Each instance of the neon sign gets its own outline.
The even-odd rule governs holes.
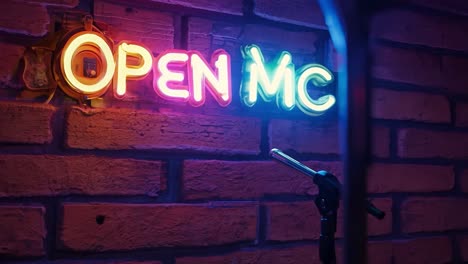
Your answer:
[[[275,64],[265,65],[265,61],[262,53],[259,47],[255,45],[244,47],[243,53],[244,61],[244,72],[248,74],[241,86],[241,97],[244,103],[248,106],[253,106],[257,100],[257,94],[260,94],[263,100],[269,102],[276,98],[277,106],[285,110],[291,110],[297,104],[300,110],[309,115],[319,115],[334,105],[337,99],[332,95],[325,95],[316,100],[312,99],[307,92],[307,84],[310,80],[316,86],[325,86],[329,84],[333,81],[333,75],[328,69],[318,64],[311,64],[303,66],[302,68],[295,72],[291,54],[287,52],[282,52]]]
[[[196,106],[203,105],[206,97],[205,90],[209,91],[218,103],[222,106],[228,106],[232,99],[230,57],[224,50],[217,50],[212,56],[210,65],[205,61],[201,54],[195,51],[171,51],[160,55],[156,60],[154,71],[153,87],[157,94],[168,100],[190,102],[191,105]],[[185,67],[188,76],[187,85],[184,85],[185,77],[183,69]]]
[[[125,41],[119,43],[113,53],[110,45],[100,34],[90,31],[84,31],[76,34],[68,39],[59,57],[61,74],[66,81],[66,87],[62,87],[70,95],[76,98],[80,96],[88,98],[100,96],[109,88],[111,81],[115,97],[119,98],[125,96],[127,89],[127,81],[145,78],[152,70],[153,76],[153,89],[162,98],[173,101],[187,102],[194,106],[200,106],[204,104],[208,91],[220,106],[228,106],[232,100],[231,59],[229,54],[221,49],[214,52],[209,64],[198,51],[169,50],[154,58],[149,50],[142,45]],[[290,111],[296,106],[304,113],[310,115],[317,115],[322,114],[334,105],[336,100],[334,96],[329,94],[316,99],[311,98],[307,89],[309,82],[316,86],[326,86],[333,82],[333,74],[326,68],[318,64],[308,64],[296,71],[291,54],[285,51],[281,53],[278,59],[273,62],[266,62],[260,48],[254,44],[243,48],[242,52],[244,60],[243,70],[244,76],[240,89],[241,101],[247,106],[251,107],[255,105],[258,99],[258,94],[265,102],[270,102],[275,99],[279,108]],[[86,50],[91,49],[100,53],[99,57],[94,61],[81,54]],[[82,58],[84,66],[76,66],[76,58]],[[101,66],[102,70],[98,72],[96,64]]]

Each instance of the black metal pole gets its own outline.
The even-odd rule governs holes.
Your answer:
[[[367,230],[366,207],[363,202],[366,197],[366,175],[369,158],[368,141],[369,137],[368,120],[369,99],[368,80],[368,28],[369,2],[364,0],[318,0],[324,14],[332,39],[340,57],[341,63],[339,67],[338,99],[340,128],[340,138],[344,171],[343,201],[344,209],[344,257],[345,263],[358,263],[362,264],[367,262]]]

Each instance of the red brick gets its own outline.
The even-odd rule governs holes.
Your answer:
[[[125,40],[140,42],[146,46],[154,53],[159,53],[168,49],[172,49],[174,46],[173,42],[174,38],[174,25],[173,16],[167,13],[163,13],[149,8],[138,8],[131,4],[113,3],[103,0],[96,0],[94,3],[94,14],[96,21],[104,22],[110,26],[109,34],[115,43]]]
[[[2,10],[2,15],[0,19],[0,31],[22,34],[33,36],[43,36],[47,33],[50,20],[47,10],[43,5],[26,3],[10,0],[5,1],[0,1],[0,10]]]
[[[444,22],[440,17],[424,15],[410,10],[396,9],[392,9],[384,12],[381,12],[375,16],[372,22],[372,36],[399,42],[437,47],[443,47],[446,28]]]
[[[167,114],[144,111],[138,111],[126,109],[81,109],[75,106],[69,113],[67,119],[67,134],[66,145],[71,148],[90,149],[131,149],[154,150],[190,150],[234,154],[257,154],[260,150],[260,119],[224,116],[214,116],[179,114]]]
[[[253,24],[249,24],[244,27],[244,31],[240,38],[241,43],[245,45],[255,44],[261,47],[267,61],[270,61],[278,57],[279,53],[286,50],[292,54],[292,61],[298,67],[304,64],[317,63],[316,50],[315,44],[319,41],[319,37],[317,33],[310,31],[296,31],[280,29],[281,28]]]
[[[45,255],[45,245],[44,240],[46,236],[45,222],[44,218],[45,214],[45,208],[40,206],[0,206],[0,258],[2,255],[25,256],[41,256]]]
[[[238,39],[242,32],[242,27],[239,25],[223,22],[191,17],[188,21],[188,50],[196,50],[202,53],[206,58],[210,58],[213,51],[217,49],[225,49],[231,56],[232,61],[241,61],[240,44]]]
[[[282,1],[280,0],[255,0],[254,13],[259,16],[271,20],[301,25],[316,28],[327,29],[321,9],[317,1],[303,0]]]
[[[468,133],[454,132],[433,131],[409,128],[407,129],[401,129],[398,134],[398,156],[408,158],[433,158],[437,157],[450,159],[448,158],[462,159],[468,157],[468,148],[464,148],[460,146],[468,146]]]
[[[230,14],[237,15],[242,15],[243,1],[241,0],[224,0],[220,1],[200,0],[151,0],[154,2],[166,3],[181,6],[217,12]]]
[[[13,87],[19,87],[18,81],[19,69],[19,65],[23,55],[25,48],[21,46],[14,44],[0,42],[0,50],[2,50],[2,60],[0,63],[0,88]]]
[[[434,87],[440,87],[442,83],[441,57],[427,53],[421,52],[414,50],[410,50],[380,46],[376,46],[373,51],[374,59],[373,72],[373,76],[377,78],[389,80],[397,82],[401,82],[419,85],[424,85]]]
[[[308,202],[280,203],[267,203],[267,220],[268,224],[267,231],[267,239],[274,241],[312,240],[318,239],[320,234],[320,214],[317,209],[314,202]],[[371,236],[389,234],[392,229],[392,200],[382,198],[373,200],[374,205],[386,213],[386,217],[382,220],[378,220],[372,216],[368,216],[368,234]],[[340,207],[338,214],[337,230],[336,237],[343,237],[343,207]]]
[[[255,241],[258,207],[255,203],[239,203],[180,204],[75,204],[67,203],[63,205],[63,223],[60,229],[60,246],[75,251],[95,251],[126,250],[159,247],[192,246],[208,246],[219,245],[244,241]],[[97,223],[96,216],[103,216],[104,220],[101,225]]]
[[[312,63],[316,62],[316,49],[315,44],[318,40],[318,35],[314,32],[310,31],[304,32],[285,30],[275,27],[253,24],[248,24],[243,27],[233,24],[222,22],[196,18],[189,18],[188,47],[191,49],[200,50],[204,56],[210,56],[213,51],[222,47],[231,54],[233,61],[241,62],[241,54],[240,52],[241,46],[255,44],[260,46],[267,62],[273,60],[283,51],[288,51],[292,54],[295,65],[299,66],[305,63]],[[288,38],[288,42],[283,41]]]
[[[376,199],[372,199],[372,203],[379,209],[385,213],[384,219],[380,220],[368,214],[367,220],[367,224],[368,234],[370,236],[384,235],[392,233],[392,205],[393,203],[391,199],[387,198],[378,198]],[[344,237],[344,210],[343,206],[341,206],[338,213],[337,234],[338,237]]]
[[[391,264],[392,262],[393,248],[391,243],[387,242],[370,242],[368,246],[368,264]]]
[[[390,132],[389,128],[381,126],[375,126],[373,127],[372,136],[372,151],[373,155],[380,158],[384,158],[389,157],[390,151]]]
[[[443,83],[443,87],[448,91],[452,93],[459,94],[468,94],[468,90],[466,87],[466,83],[468,83],[468,76],[465,71],[466,68],[468,68],[468,59],[460,57],[450,56],[444,56],[442,59],[443,78],[444,82]]]
[[[459,126],[464,127],[468,127],[468,103],[457,103],[456,108],[456,125]]]
[[[137,42],[143,45],[154,54],[158,54],[164,51],[174,48],[174,20],[172,14],[160,12],[156,9],[135,7],[131,2],[125,3],[121,0],[118,4],[103,0],[96,0],[94,3],[94,11],[95,21],[107,24],[106,34],[113,39],[114,43],[118,43],[122,41],[130,41]],[[113,106],[123,104],[131,101],[134,108],[135,102],[142,103],[142,102],[153,103],[159,99],[154,91],[150,72],[148,77],[127,82],[127,92],[123,98],[117,99],[112,96],[112,92],[108,93],[105,98],[107,103],[111,103]]]
[[[274,148],[278,148],[282,150],[293,150],[297,152],[304,153],[338,154],[339,152],[338,130],[337,126],[331,126],[327,127],[319,126],[312,121],[292,120],[283,120],[273,119],[270,124],[270,147]]]
[[[411,0],[410,3],[413,3],[418,5],[432,8],[455,13],[467,15],[468,13],[468,5],[467,5],[465,0]]]
[[[229,264],[231,263],[242,264],[302,264],[319,263],[318,247],[314,245],[306,245],[308,246],[303,246],[288,248],[259,250],[251,251],[241,251],[223,255],[204,257],[184,257],[176,259],[176,264]]]
[[[463,261],[468,261],[468,236],[464,235],[463,236],[459,236],[457,240],[458,242],[459,247],[461,256]]]
[[[2,169],[0,173],[0,197],[66,195],[73,194],[96,195],[142,195],[157,196],[161,188],[165,188],[160,179],[164,176],[162,163],[157,161],[146,161],[127,159],[114,159],[90,156],[12,155],[0,155],[0,162]]]
[[[58,6],[71,7],[75,7],[78,5],[79,1],[80,0],[45,0],[47,1],[41,0],[22,0],[25,2],[34,3],[38,3],[44,5]]]
[[[162,262],[156,261],[113,261],[115,262],[110,262],[110,263],[115,264],[162,264]],[[106,263],[109,263],[109,262],[106,261]]]
[[[464,192],[468,192],[468,169],[465,169],[462,173],[460,180],[461,191],[462,190]]]
[[[392,9],[388,11],[379,13],[374,20],[372,24],[372,31],[374,36],[381,38],[398,42],[441,48],[464,51],[468,50],[468,37],[466,37],[465,30],[468,25],[468,19],[460,17],[431,16],[413,11],[409,10],[396,9]]]
[[[367,257],[368,264],[393,264],[392,260],[393,248],[391,242],[384,241],[386,242],[369,242],[367,250],[368,258]],[[343,254],[343,248],[339,243],[336,247],[337,261],[338,264],[344,263]]]
[[[468,25],[468,18],[463,18],[456,16],[454,16],[444,21],[444,38],[443,47],[449,49],[464,51],[468,51],[468,37],[465,33]]]
[[[385,213],[385,218],[380,220],[369,214],[367,218],[368,224],[368,234],[371,236],[384,235],[392,233],[392,218],[393,213],[392,209],[393,203],[392,199],[388,198],[375,198],[370,201],[379,209]]]
[[[394,242],[393,248],[394,260],[396,264],[409,263],[451,263],[452,259],[452,251],[451,242],[448,237],[431,237],[429,238],[421,238],[409,240]]]
[[[17,103],[13,102],[1,102],[0,105],[0,128],[0,142],[36,144],[40,144],[51,143],[52,139],[51,122],[52,116],[55,112],[55,107],[50,105],[40,104]]]
[[[370,168],[368,172],[368,191],[372,193],[406,192],[425,192],[448,191],[454,187],[454,176],[453,167],[449,166],[418,165],[410,164],[388,164],[374,163]]]
[[[312,195],[317,193],[317,189],[311,178],[295,170],[277,162],[271,161],[254,161],[250,162],[222,161],[213,160],[205,161],[190,160],[184,162],[183,177],[183,197],[186,199],[236,199],[259,198],[267,195],[284,194],[307,195]],[[305,162],[309,167],[319,170],[327,170],[341,178],[341,164],[337,162]]]
[[[410,198],[403,203],[401,211],[402,217],[402,230],[406,233],[453,230],[464,229],[468,229],[468,211],[464,209],[468,207],[468,199],[448,198]]]
[[[267,240],[276,241],[308,240],[315,240],[319,238],[320,234],[320,214],[317,209],[314,202],[310,201],[310,202],[278,203],[267,203],[267,221],[268,225],[267,230]]]
[[[416,92],[405,92],[382,89],[374,89],[373,92],[372,117],[377,118],[385,119],[406,120],[419,121],[435,123],[449,123],[451,120],[450,106],[447,98],[440,95],[435,95]]]
[[[105,259],[107,260],[93,259],[88,259],[84,258],[83,260],[63,260],[47,261],[40,262],[39,263],[54,264],[84,264],[88,263],[95,264],[163,264],[163,262],[150,260],[127,260],[129,261],[121,260],[113,260]],[[26,262],[27,263],[31,263],[31,264],[39,262]]]

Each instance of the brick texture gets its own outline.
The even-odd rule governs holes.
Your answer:
[[[317,188],[310,178],[284,165],[273,161],[263,162],[248,162],[218,161],[214,160],[208,161],[189,160],[184,162],[183,177],[183,197],[186,199],[242,199],[263,197],[267,195],[296,194],[294,195],[312,195],[317,193]],[[318,170],[327,170],[341,178],[341,164],[337,162],[305,162],[305,164]]]
[[[384,158],[389,156],[390,154],[390,129],[382,126],[374,126],[373,128],[372,135],[373,139],[372,140],[372,151],[373,155],[380,158]]]
[[[251,44],[259,45],[267,62],[274,62],[281,51],[289,51],[297,70],[305,64],[314,63],[337,66],[341,61],[334,50],[317,0],[135,0],[6,0],[0,2],[0,48],[2,55],[0,66],[0,156],[0,262],[61,263],[180,264],[300,264],[319,263],[320,216],[313,201],[318,189],[310,178],[269,158],[266,150],[275,147],[302,160],[313,169],[331,171],[342,182],[337,109],[317,118],[304,116],[298,108],[288,113],[277,108],[274,102],[259,102],[250,109],[242,105],[237,94],[227,108],[221,108],[210,95],[200,108],[163,99],[154,92],[152,73],[139,81],[127,81],[127,95],[117,99],[110,90],[104,95],[102,108],[69,106],[78,104],[58,90],[50,105],[14,102],[24,85],[21,81],[24,51],[29,46],[37,44],[51,31],[60,30],[59,20],[63,13],[73,9],[92,13],[97,24],[116,44],[124,40],[142,43],[156,58],[161,52],[175,48],[200,51],[208,62],[215,49],[225,49],[232,57],[232,84],[234,96],[242,80],[242,47]],[[384,10],[373,20],[371,36],[374,40],[372,79],[376,80],[371,117],[373,166],[369,169],[368,190],[376,206],[387,214],[383,221],[368,216],[369,263],[387,264],[468,262],[468,168],[465,164],[468,159],[468,100],[468,59],[463,54],[468,52],[468,3],[464,0],[410,0],[409,5]],[[342,263],[343,209],[341,205],[338,216],[337,245],[338,263]],[[313,92],[335,90],[335,84]]]
[[[227,264],[229,263],[246,264],[254,263],[259,264],[300,264],[319,263],[318,247],[314,245],[309,245],[307,246],[294,247],[288,248],[276,249],[249,251],[243,251],[222,255],[206,257],[184,257],[176,259],[176,264],[197,264],[201,263],[206,264]]]
[[[151,0],[154,2],[166,3],[181,6],[205,10],[217,12],[230,14],[237,15],[242,15],[243,4],[242,0],[225,0],[221,1],[199,0],[189,0],[191,1],[183,0]]]
[[[440,10],[447,11],[455,13],[467,15],[468,13],[468,6],[467,6],[465,1],[463,0],[411,0],[410,3],[414,3],[414,4],[426,7],[428,7]]]
[[[379,13],[374,19],[372,25],[372,35],[377,37],[399,42],[437,47],[443,47],[445,31],[446,29],[445,25],[440,17],[430,16],[419,13],[414,11],[401,9],[392,9],[387,11]],[[400,23],[391,23],[394,21],[398,21]],[[402,28],[401,25],[405,25]]]
[[[79,1],[79,0],[37,0],[23,0],[24,2],[33,3],[37,3],[48,6],[52,6],[71,7],[75,7],[78,5]]]
[[[392,262],[392,244],[388,242],[370,242],[368,248],[368,256],[367,260],[369,264],[391,264]]]
[[[298,120],[282,120],[276,119],[271,121],[270,126],[270,147],[274,148],[278,148],[282,150],[294,150],[301,153],[303,153],[339,154],[338,128],[336,126],[326,127],[320,127],[313,122]]]
[[[49,22],[50,24],[50,19],[46,7],[38,4],[33,4],[10,0],[0,1],[0,8],[3,12],[0,18],[0,31],[33,36],[44,36],[47,32]]]
[[[368,227],[368,233],[370,236],[385,235],[389,235],[392,231],[393,211],[392,206],[393,208],[393,202],[391,198],[375,198],[370,201],[379,209],[385,213],[385,218],[380,220],[368,214],[367,221]],[[343,227],[344,223],[339,226]],[[344,234],[344,230],[343,232],[340,234]],[[343,216],[343,211],[341,213]],[[343,210],[343,206],[341,210]]]
[[[233,62],[241,63],[241,56],[240,49],[242,45],[248,45],[255,44],[260,46],[264,54],[267,61],[275,59],[281,51],[287,50],[292,54],[294,63],[298,66],[303,64],[316,62],[316,43],[318,39],[317,33],[310,31],[302,31],[286,30],[275,27],[255,24],[249,24],[242,26],[229,23],[196,18],[189,18],[188,41],[188,48],[202,51],[202,54],[206,56],[210,55],[212,51],[222,48],[229,52],[233,58]],[[283,41],[288,38],[288,42]]]
[[[466,84],[468,81],[468,77],[465,73],[464,69],[468,68],[468,60],[467,58],[451,56],[443,56],[442,60],[443,74],[443,81],[444,79],[443,87],[447,89],[449,92],[457,94],[468,94],[468,90]]]
[[[376,46],[373,50],[374,62],[372,71],[374,77],[391,81],[400,82],[433,87],[440,87],[442,84],[442,79],[441,58],[442,57],[414,50],[410,50],[380,46]]]
[[[60,245],[70,250],[77,251],[93,251],[126,250],[144,248],[186,246],[207,246],[218,245],[243,241],[254,241],[256,237],[257,213],[258,209],[256,203],[215,203],[191,205],[185,204],[166,204],[162,205],[146,204],[73,204],[67,203],[63,205],[63,223],[60,229]],[[97,218],[102,220],[99,225]]]
[[[269,128],[270,142],[270,148],[278,148],[282,150],[291,150],[302,153],[337,154],[341,153],[339,143],[339,133],[337,125],[329,126],[320,126],[311,121],[295,120],[285,120],[275,119],[271,121]],[[388,157],[389,153],[390,140],[389,135],[389,130],[381,126],[373,126],[373,141],[372,154],[378,157]]]
[[[115,159],[91,156],[66,156],[34,155],[0,155],[0,164],[2,168],[0,172],[0,197],[66,195],[73,194],[96,195],[142,195],[157,196],[160,190],[165,185],[160,182],[165,173],[161,162],[153,161],[143,161],[128,159]]]
[[[69,113],[67,119],[67,134],[66,145],[71,148],[90,149],[130,149],[153,150],[189,150],[230,154],[259,154],[260,138],[260,120],[252,118],[248,118],[174,114],[165,114],[146,111],[137,111],[125,109],[85,110],[75,107]]]
[[[463,159],[468,157],[468,149],[459,146],[468,146],[468,134],[459,132],[450,132],[434,131],[419,129],[407,128],[409,129],[401,129],[398,133],[398,156],[408,158],[448,158]]]
[[[134,6],[131,2],[125,3],[121,2],[117,3],[101,0],[96,0],[94,3],[94,12],[95,20],[101,23],[105,23],[107,27],[105,31],[107,36],[111,37],[116,44],[122,41],[128,41],[137,42],[147,48],[155,55],[167,50],[174,48],[174,22],[173,15],[169,13],[163,13],[149,7],[142,8]],[[152,86],[152,79],[149,77],[138,80],[127,81],[127,91],[124,97],[116,100],[110,91],[105,97],[107,104],[119,105],[125,102],[153,102],[158,99]]]
[[[0,257],[5,255],[21,257],[22,256],[41,256],[45,255],[45,245],[44,241],[46,236],[45,222],[44,218],[45,214],[45,208],[40,206],[13,206],[15,205],[6,206],[2,205],[0,208]]]
[[[393,248],[391,242],[368,242],[367,255],[368,253],[367,263],[372,264],[392,264]],[[344,254],[342,245],[338,244],[336,247],[337,261],[338,264],[344,263],[343,254]]]
[[[23,46],[18,45],[9,43],[0,42],[0,50],[2,50],[2,60],[0,63],[0,89],[9,87],[13,87],[15,88],[19,86],[18,82],[19,68],[20,61],[22,57],[25,50]]]
[[[276,241],[310,240],[315,240],[319,238],[320,234],[320,214],[317,209],[314,202],[296,202],[294,203],[271,203],[267,204],[267,221],[269,224],[267,231],[267,240]]]
[[[249,24],[244,27],[243,33],[241,36],[241,43],[245,45],[248,44],[254,44],[259,45],[266,56],[267,61],[274,59],[284,50],[289,51],[292,55],[292,61],[297,67],[307,63],[312,63],[316,62],[316,56],[317,48],[316,46],[319,36],[318,34],[314,32],[286,30],[273,27],[253,24]],[[286,39],[289,41],[284,41]]]
[[[226,264],[230,263],[247,264],[255,263],[262,264],[302,264],[319,263],[319,250],[317,246],[309,245],[311,246],[303,246],[299,247],[267,250],[249,251],[238,252],[222,255],[206,257],[184,257],[176,259],[176,264],[197,264],[201,263],[206,264]],[[390,243],[373,242],[369,243],[368,252],[368,264],[390,264],[392,257],[392,247]],[[337,248],[337,263],[344,263],[342,256],[342,249],[339,245]]]
[[[443,96],[427,94],[415,92],[405,92],[382,89],[373,89],[373,93],[372,116],[375,118],[401,120],[407,120],[438,123],[449,123],[451,119],[450,106],[447,98]]]
[[[370,168],[368,172],[368,191],[372,193],[406,192],[425,192],[448,191],[454,187],[454,176],[453,167],[449,166],[418,165],[410,164],[388,164],[374,163]]]
[[[94,0],[94,13],[96,21],[107,23],[110,28],[108,34],[116,43],[123,40],[140,42],[146,46],[154,53],[158,53],[174,47],[173,43],[174,37],[174,27],[173,16],[168,13],[164,13],[148,8],[137,8],[130,4],[111,3],[103,0]]]
[[[462,191],[464,192],[468,192],[468,169],[466,169],[462,172],[460,180],[460,186]]]
[[[51,143],[52,139],[51,122],[52,117],[55,112],[55,107],[49,105],[39,104],[13,103],[14,102],[0,102],[0,112],[2,113],[0,116],[0,142],[17,143],[38,144]]]
[[[458,103],[456,106],[456,124],[457,126],[468,127],[468,103]]]
[[[406,9],[391,9],[376,16],[372,24],[372,31],[374,36],[381,38],[398,42],[441,48],[464,51],[467,51],[468,38],[464,35],[464,30],[468,25],[468,19],[460,17],[453,17],[429,15]],[[394,22],[398,21],[398,23],[391,23]]]
[[[314,240],[319,239],[320,233],[320,215],[314,202],[297,202],[293,203],[267,203],[267,221],[269,225],[267,229],[267,239],[274,241]],[[371,216],[368,217],[368,234],[371,236],[387,234],[391,233],[392,227],[392,200],[383,198],[373,200],[374,205],[386,213],[386,217],[382,220],[378,220]],[[336,237],[343,237],[343,209],[341,206],[338,215],[337,232]]]
[[[463,261],[468,261],[468,236],[464,235],[465,236],[459,236],[457,240],[461,255]]]
[[[316,0],[301,0],[285,1],[277,0],[273,1],[265,0],[255,0],[254,13],[259,16],[271,20],[301,25],[310,27],[327,29],[321,9]]]
[[[405,233],[442,231],[464,229],[468,229],[468,212],[462,208],[467,208],[468,204],[468,200],[461,198],[410,198],[403,203],[401,211],[402,219],[402,229]]]
[[[399,264],[400,263],[451,263],[452,259],[452,248],[450,239],[447,237],[432,237],[428,238],[421,238],[409,240],[394,242],[393,248],[394,258],[395,263]]]
[[[242,33],[242,28],[240,25],[219,21],[215,21],[193,17],[188,19],[188,50],[197,50],[207,58],[211,56],[212,52],[218,49],[225,49],[231,56],[231,60],[240,62],[241,58],[240,49],[240,41],[239,39]]]

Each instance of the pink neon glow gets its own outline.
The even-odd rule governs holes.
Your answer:
[[[153,87],[157,94],[163,98],[168,100],[189,102],[192,106],[199,106],[203,105],[206,99],[206,94],[205,90],[208,90],[215,99],[221,106],[228,106],[232,100],[231,73],[231,62],[229,54],[223,50],[218,50],[213,53],[210,64],[206,61],[200,53],[195,51],[171,50],[160,55],[154,61],[153,70],[154,74]],[[188,83],[185,83],[186,78]]]
[[[185,70],[189,57],[188,52],[179,50],[174,50],[163,53],[154,60],[153,71],[154,75],[153,84],[153,88],[158,95],[165,99],[175,101],[188,101],[190,95],[188,85],[184,83],[186,71]]]
[[[209,65],[207,62],[199,52],[192,51],[190,57],[190,61],[187,66],[188,68],[190,96],[190,105],[197,106],[203,105],[206,99],[206,94],[205,90],[208,90],[218,103],[220,106],[228,106],[232,100],[231,77],[231,62],[229,54],[223,50],[216,50],[211,57],[211,62]]]

